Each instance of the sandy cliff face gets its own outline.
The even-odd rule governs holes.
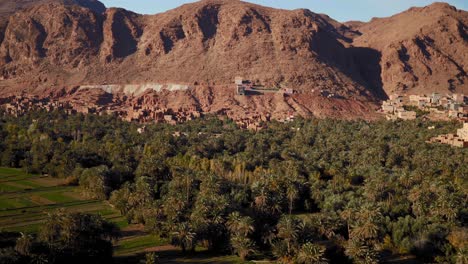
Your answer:
[[[307,10],[286,11],[263,7],[238,1],[202,1],[153,16],[143,16],[119,9],[109,9],[101,14],[83,7],[63,5],[59,3],[38,5],[12,15],[4,32],[5,36],[0,48],[1,67],[5,79],[16,79],[18,83],[26,83],[32,86],[78,85],[85,80],[89,83],[162,82],[171,81],[211,85],[230,84],[235,75],[258,81],[268,86],[286,85],[304,91],[315,89],[325,89],[346,97],[355,96],[371,98],[382,93],[361,75],[360,65],[356,63],[354,51],[341,43],[342,34],[336,30],[336,22],[327,17],[315,14]],[[31,72],[47,82],[37,83],[29,77]]]
[[[467,49],[467,12],[440,3],[421,9],[413,9],[390,18],[376,19],[368,23],[355,22],[342,24],[325,15],[316,14],[308,10],[280,10],[232,0],[207,0],[185,5],[161,14],[153,15],[140,15],[121,9],[106,9],[96,1],[88,0],[44,0],[32,5],[31,1],[21,0],[22,7],[15,6],[15,12],[4,12],[2,16],[6,21],[1,28],[0,61],[0,93],[13,93],[23,90],[38,94],[64,88],[69,89],[82,85],[115,84],[176,83],[195,86],[210,92],[176,95],[197,107],[208,102],[203,108],[215,112],[224,108],[233,109],[241,105],[232,88],[233,77],[240,76],[262,83],[268,87],[280,86],[293,88],[299,92],[293,102],[281,99],[256,98],[253,111],[277,111],[278,107],[286,112],[290,110],[312,114],[319,112],[331,116],[334,109],[348,116],[373,111],[374,103],[395,91],[411,93],[439,91],[468,92],[466,81]],[[340,100],[322,100],[320,91],[330,93]],[[0,10],[14,10],[10,1],[2,1]],[[168,100],[159,93],[160,101]],[[209,103],[219,102],[212,108]]]
[[[353,45],[375,49],[381,53],[381,77],[384,88],[387,93],[399,92],[410,93],[428,93],[433,91],[444,92],[459,92],[468,93],[468,79],[466,73],[468,69],[468,36],[467,32],[468,18],[468,13],[443,3],[436,3],[423,8],[413,8],[403,13],[388,18],[374,19],[371,22],[357,26],[362,35],[354,39]]]

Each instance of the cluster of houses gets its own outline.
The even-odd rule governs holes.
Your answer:
[[[199,118],[205,114],[198,109],[194,108],[181,108],[177,109],[165,108],[158,108],[154,102],[148,101],[144,98],[136,99],[128,99],[117,98],[115,102],[103,104],[88,102],[84,102],[78,98],[70,98],[61,101],[50,98],[41,98],[37,96],[30,96],[23,95],[7,98],[0,103],[6,115],[20,116],[25,114],[29,111],[38,110],[44,110],[49,112],[57,110],[62,111],[70,115],[80,113],[85,114],[108,115],[112,115],[126,121],[132,121],[144,124],[147,123],[165,123],[173,125]],[[226,116],[236,121],[237,125],[242,128],[257,131],[265,128],[265,124],[273,118],[268,113],[246,112],[241,115],[228,109],[223,109],[215,113],[221,116]],[[295,114],[291,112],[287,116],[282,122],[289,122],[294,120]],[[145,129],[143,127],[139,133],[143,133]]]
[[[268,114],[254,113],[246,113],[246,115],[239,119],[238,117],[236,120],[236,124],[241,128],[250,130],[257,131],[264,129],[266,126],[265,127],[266,122],[270,121],[272,117]]]
[[[69,114],[77,113],[79,111],[84,111],[83,107],[76,105],[75,107],[69,102],[62,102],[50,100],[49,98],[39,98],[38,96],[30,97],[19,95],[4,99],[7,101],[2,104],[4,110],[6,114],[12,115],[17,117],[23,115],[31,110],[36,110],[43,109],[49,112],[56,110],[65,110]]]
[[[408,96],[390,95],[389,100],[383,102],[381,111],[386,114],[388,120],[402,119],[407,120],[416,119],[416,112],[406,110],[404,106],[412,106],[420,110],[452,118],[463,118],[468,117],[468,111],[467,98],[462,94],[442,95],[438,93],[433,93],[430,95],[410,95]]]
[[[382,110],[386,115],[387,120],[397,120],[395,119],[411,120],[416,119],[416,112],[414,111],[409,111],[405,110],[404,105],[404,101],[402,96],[394,95],[390,95],[389,100],[383,102],[382,106]]]
[[[457,130],[457,134],[451,134],[441,135],[433,138],[428,141],[428,143],[436,143],[447,144],[452,146],[464,148],[468,148],[468,122],[465,122],[462,128]]]
[[[129,107],[107,105],[103,106],[92,103],[84,103],[80,101],[62,101],[54,100],[49,98],[29,97],[20,95],[12,97],[7,99],[3,105],[4,113],[15,116],[20,116],[32,110],[38,110],[42,109],[48,111],[60,110],[68,114],[74,114],[78,113],[104,115],[114,115],[126,121],[134,121],[142,123],[150,122],[175,124],[195,119],[201,117],[202,113],[196,109],[172,109],[164,108],[162,109],[151,106],[141,105],[132,103]]]
[[[202,113],[196,109],[189,109],[181,108],[177,109],[165,108],[158,108],[154,106],[146,105],[141,105],[133,104],[131,107],[126,109],[120,116],[123,120],[129,121],[133,121],[141,123],[155,122],[156,123],[167,123],[173,125],[181,123],[195,119],[201,117]]]

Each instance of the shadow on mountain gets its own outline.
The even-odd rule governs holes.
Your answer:
[[[356,83],[366,88],[378,99],[387,99],[387,95],[383,89],[383,83],[381,77],[381,68],[380,64],[381,60],[381,53],[378,51],[370,48],[354,47],[344,47],[337,39],[335,34],[320,30],[316,33],[315,33],[309,44],[309,49],[318,55],[318,59],[328,65],[330,65],[336,68]]]
[[[122,12],[116,12],[112,22],[112,32],[115,38],[114,55],[119,58],[123,58],[132,54],[137,51],[137,41],[131,30],[129,25],[132,21]],[[138,35],[141,33],[139,31]]]
[[[356,65],[360,78],[352,78],[357,82],[366,87],[379,99],[385,100],[389,98],[383,88],[383,84],[381,74],[382,69],[380,64],[381,60],[381,54],[379,51],[369,48],[355,47],[351,47],[346,49],[347,51],[353,59],[355,65]]]

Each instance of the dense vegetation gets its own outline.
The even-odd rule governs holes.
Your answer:
[[[32,173],[40,173],[67,179],[68,183],[79,185],[83,193],[91,198],[105,198],[126,216],[129,222],[143,223],[148,230],[168,239],[188,253],[200,245],[216,252],[237,253],[241,258],[266,257],[285,263],[376,263],[390,255],[411,254],[426,262],[468,263],[467,205],[468,151],[443,145],[432,145],[424,142],[432,136],[453,131],[461,125],[457,123],[434,123],[419,120],[408,122],[380,122],[321,120],[298,120],[289,124],[270,123],[269,128],[257,133],[238,129],[232,121],[213,118],[202,119],[177,126],[148,125],[142,134],[137,133],[138,124],[123,122],[108,116],[81,115],[67,116],[61,113],[36,112],[19,118],[4,116],[0,123],[0,166],[21,167]],[[29,253],[18,246],[25,238],[19,238],[15,253],[23,256]],[[109,236],[105,231],[97,243],[104,243]],[[42,232],[35,240],[46,241]],[[427,130],[435,124],[436,130]]]
[[[100,216],[96,215],[77,213],[67,213],[60,209],[58,212],[50,215],[45,224],[40,230],[36,237],[23,233],[19,236],[15,233],[1,233],[0,240],[2,248],[0,252],[0,257],[1,263],[104,263],[108,263],[112,262],[112,254],[113,250],[112,241],[118,237],[118,228],[114,225],[107,222]]]

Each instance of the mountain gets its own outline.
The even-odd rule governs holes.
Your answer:
[[[54,3],[58,3],[66,5],[77,5],[91,9],[97,13],[101,13],[105,11],[106,7],[102,3],[97,0],[13,0],[15,1],[9,0],[0,0],[0,15],[3,17],[10,15],[18,11],[37,5],[47,4]]]
[[[346,96],[351,93],[371,95],[366,83],[359,74],[359,67],[354,62],[352,52],[344,47],[337,38],[342,36],[329,29],[335,29],[328,21],[307,10],[286,11],[263,7],[238,1],[200,1],[155,16],[142,16],[120,9],[109,9],[102,15],[75,6],[51,5],[38,5],[24,12],[19,12],[11,17],[0,52],[5,79],[21,77],[25,73],[38,69],[37,75],[52,81],[69,85],[79,85],[83,80],[79,77],[87,67],[86,81],[94,83],[125,82],[162,82],[171,81],[187,83],[216,84],[231,84],[235,75],[240,75],[252,80],[258,80],[267,85],[281,83],[304,90],[313,88],[331,90]],[[50,73],[54,66],[73,78],[65,79],[59,72],[56,80]]]
[[[388,18],[379,18],[355,27],[361,35],[353,40],[353,45],[377,50],[381,55],[380,63],[382,82],[386,93],[428,93],[433,91],[442,92],[459,92],[468,93],[468,80],[466,72],[468,71],[468,36],[467,32],[468,18],[468,13],[445,3],[435,3],[429,6],[421,8],[412,8],[407,11]]]
[[[144,102],[151,102],[158,107],[182,108],[196,108],[203,112],[217,112],[262,113],[284,114],[292,111],[305,115],[348,117],[366,117],[372,114],[379,100],[396,91],[409,93],[439,91],[468,92],[466,78],[467,53],[466,31],[467,13],[444,4],[437,4],[424,8],[414,8],[393,17],[373,20],[368,23],[354,22],[342,24],[325,15],[302,9],[290,11],[265,7],[235,0],[203,0],[156,15],[140,15],[122,9],[106,8],[97,1],[29,1],[23,0],[21,9],[4,15],[8,21],[1,30],[0,60],[0,94],[15,93],[22,91],[39,94],[61,90],[76,91],[75,87],[114,84],[124,85],[181,84],[194,87],[188,92],[145,94]],[[237,75],[269,87],[291,87],[299,93],[288,97],[266,94],[262,96],[243,98],[234,95],[233,81]],[[12,10],[14,1],[1,1],[0,10]],[[83,99],[88,97],[80,92]]]

